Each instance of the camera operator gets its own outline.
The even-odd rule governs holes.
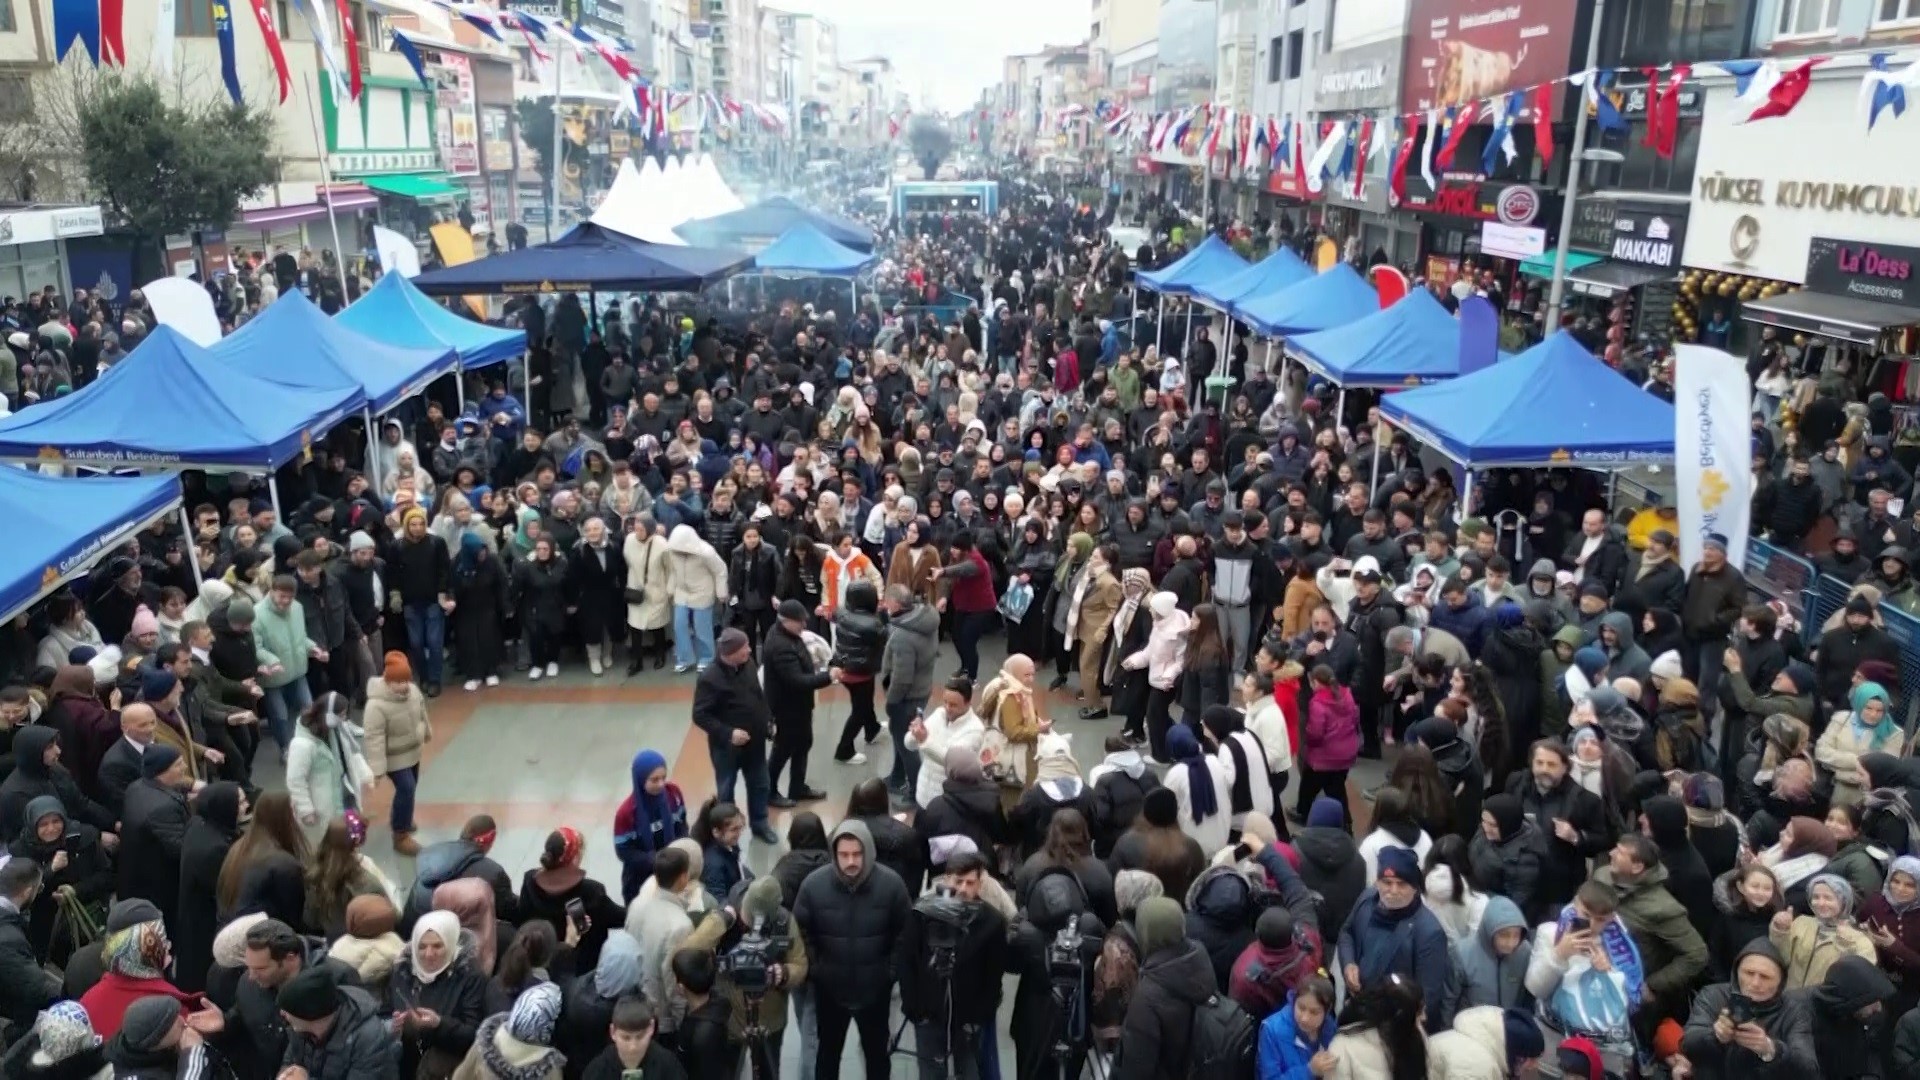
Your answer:
[[[938,1080],[947,1076],[976,1080],[980,1076],[979,1031],[994,1028],[1007,964],[1007,924],[1003,915],[981,899],[981,887],[988,875],[988,860],[976,851],[951,857],[932,890],[915,905],[906,925],[900,981],[902,1012],[913,1025],[921,1080]]]
[[[1069,869],[1057,867],[1044,870],[1029,887],[1025,906],[1011,932],[1011,968],[1019,977],[1010,1030],[1015,1047],[1017,1080],[1070,1080],[1079,1076],[1094,1039],[1089,1017],[1094,968],[1106,936],[1106,927],[1091,913],[1086,893]]]
[[[719,959],[720,973],[718,991],[732,1007],[728,1036],[757,1057],[752,1062],[766,1071],[755,1074],[777,1077],[790,992],[806,979],[807,959],[804,942],[794,926],[790,913],[781,906],[782,886],[778,879],[769,875],[736,890],[727,907],[708,914],[683,941],[682,947],[713,951]]]

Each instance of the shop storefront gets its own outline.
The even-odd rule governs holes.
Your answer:
[[[38,206],[14,209],[0,203],[0,296],[21,297],[50,287],[70,296],[73,288],[93,288],[93,279],[74,281],[70,279],[67,240],[98,236],[103,232],[103,214],[98,206]]]
[[[1723,316],[1737,328],[1730,343],[1737,350],[1745,348],[1740,324],[1778,326],[1800,345],[1880,358],[1914,353],[1911,326],[1920,320],[1920,303],[1906,282],[1920,247],[1920,190],[1913,186],[1920,169],[1920,144],[1885,118],[1870,131],[1860,112],[1860,66],[1838,62],[1818,68],[1807,94],[1791,114],[1757,123],[1736,123],[1743,109],[1730,82],[1708,85],[1683,263],[1701,273],[1699,323]]]
[[[1419,251],[1419,222],[1393,213],[1388,205],[1387,154],[1376,154],[1368,163],[1368,172],[1357,195],[1347,184],[1335,184],[1324,190],[1325,229],[1360,262],[1369,264],[1382,258],[1395,265],[1412,265]],[[1330,119],[1355,118],[1395,108],[1401,96],[1404,37],[1395,36],[1387,40],[1332,51],[1317,61],[1313,101],[1316,117]]]
[[[1568,239],[1567,284],[1568,308],[1578,315],[1605,315],[1629,337],[1669,338],[1686,312],[1675,307],[1681,299],[1681,258],[1689,222],[1689,207],[1682,198],[1636,197],[1599,193],[1578,198],[1573,229]],[[1553,272],[1553,252],[1525,266],[1525,272],[1550,280]]]
[[[351,253],[362,246],[358,239],[362,234],[361,213],[377,210],[378,198],[365,184],[349,181],[330,184],[287,181],[265,187],[250,199],[243,201],[241,216],[225,230],[226,239],[236,254],[258,252],[270,256],[281,250],[298,253],[303,248],[334,250],[333,228],[337,224],[341,244]]]
[[[1509,311],[1531,311],[1538,304],[1541,282],[1521,272],[1522,264],[1548,251],[1554,239],[1548,226],[1556,218],[1559,196],[1523,182],[1488,181],[1469,173],[1439,178],[1437,188],[1429,187],[1421,176],[1408,177],[1406,198],[1399,208],[1415,215],[1420,225],[1420,238],[1414,265],[1416,275],[1447,287],[1471,274],[1476,279],[1486,271],[1505,292]]]
[[[320,82],[330,173],[336,182],[357,182],[370,191],[378,203],[373,212],[376,222],[420,242],[424,241],[432,223],[453,218],[459,205],[471,195],[467,186],[444,169],[438,130],[438,94],[423,89],[417,81],[367,76],[359,107],[337,108],[326,80]],[[477,129],[467,133],[477,138]]]

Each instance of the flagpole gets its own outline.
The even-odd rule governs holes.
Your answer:
[[[347,284],[348,278],[345,249],[342,244],[335,210],[331,192],[332,180],[329,158],[330,150],[324,140],[318,117],[319,75],[316,71],[308,108],[309,117],[317,147],[322,179],[323,199],[334,244],[337,271],[339,272],[343,303],[355,299],[348,294]]]
[[[560,202],[560,186],[563,170],[562,140],[564,121],[562,106],[562,94],[564,58],[563,49],[557,46],[553,50],[553,59],[555,70],[554,88],[553,125],[554,130],[550,171],[549,202],[545,225],[546,241],[552,243],[554,222]]]
[[[1574,226],[1581,164],[1588,123],[1584,91],[1578,97],[1574,134],[1568,157],[1568,175],[1551,280],[1550,294],[1543,335],[1551,335],[1559,330],[1565,298],[1569,242]],[[1595,0],[1589,31],[1585,69],[1588,80],[1595,78],[1605,0]],[[1551,122],[1545,118],[1536,118],[1537,122]]]

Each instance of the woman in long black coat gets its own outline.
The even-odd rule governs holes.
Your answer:
[[[568,605],[573,609],[572,624],[577,628],[594,675],[600,674],[603,659],[610,662],[613,643],[624,639],[626,627],[626,606],[624,595],[627,576],[622,543],[610,537],[604,521],[598,518],[588,518],[582,523],[581,538],[573,547],[569,555]]]
[[[115,886],[113,862],[101,846],[98,829],[70,818],[58,797],[43,796],[28,803],[22,829],[9,848],[11,857],[32,859],[43,867],[44,885],[29,910],[28,938],[38,958],[63,968],[74,950],[75,940],[71,933],[55,931],[65,922],[56,918],[60,908],[57,894],[65,888],[86,911],[103,920]]]
[[[509,607],[507,572],[504,565],[488,543],[475,533],[463,534],[460,551],[454,561],[452,583],[455,606],[451,618],[457,666],[470,683],[498,676],[504,664],[505,616]]]
[[[542,535],[535,543],[532,556],[517,563],[513,573],[513,592],[522,632],[527,641],[531,665],[528,677],[539,678],[550,665],[556,675],[561,642],[567,627],[569,601],[567,583],[569,573],[567,561],[556,557],[551,539]]]
[[[231,846],[240,837],[245,797],[238,785],[229,781],[210,784],[193,801],[196,814],[190,821],[182,845],[178,909],[172,935],[175,963],[174,982],[182,989],[193,993],[203,989],[212,963],[212,947],[219,925],[216,894],[220,872]]]

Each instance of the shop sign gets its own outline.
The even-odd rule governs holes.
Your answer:
[[[1490,221],[1483,223],[1480,238],[1480,246],[1483,253],[1504,258],[1521,260],[1544,254],[1546,247],[1546,229],[1538,227],[1514,226]]]
[[[1493,221],[1516,226],[1531,226],[1542,214],[1542,197],[1538,190],[1525,183],[1497,183],[1475,180],[1449,178],[1441,180],[1437,190],[1423,196],[1410,186],[1402,209],[1479,221]]]
[[[1269,170],[1262,189],[1269,194],[1280,196],[1303,202],[1318,202],[1326,191],[1314,192],[1304,187],[1291,168],[1283,167]]]
[[[1676,270],[1680,267],[1688,216],[1685,207],[1657,206],[1635,206],[1622,204],[1616,210],[1611,243],[1606,250],[1609,257],[1617,261],[1666,270]]]
[[[1588,196],[1577,199],[1572,230],[1568,239],[1569,247],[1575,250],[1596,254],[1610,254],[1613,244],[1615,219],[1619,204],[1617,200]]]
[[[1617,107],[1623,116],[1630,118],[1644,118],[1650,102],[1648,87],[1644,83],[1639,85],[1617,86],[1614,92],[1617,100]],[[1705,97],[1703,89],[1697,84],[1685,83],[1680,87],[1677,105],[1677,115],[1679,119],[1698,119],[1703,115]]]
[[[470,58],[463,54],[444,52],[439,55],[438,63],[430,66],[435,84],[436,131],[441,157],[449,174],[456,176],[471,176],[480,173],[479,131],[476,110],[477,98]]]
[[[330,171],[336,175],[352,176],[395,173],[428,172],[438,170],[438,151],[430,149],[413,150],[353,151],[330,153],[328,159]]]
[[[47,242],[62,238],[100,235],[104,230],[103,215],[99,207],[71,207],[56,209],[40,209],[0,214],[0,246]]]
[[[1499,99],[1509,90],[1530,87],[1566,76],[1579,6],[1566,0],[1412,0],[1406,41],[1407,61],[1401,106],[1404,112],[1419,112]]]
[[[1920,268],[1920,249],[1858,241],[1815,237],[1810,246],[1805,284],[1812,291],[1909,306],[1920,306],[1920,282],[1915,279],[1916,268]]]
[[[1393,108],[1399,100],[1403,39],[1397,37],[1386,41],[1334,51],[1321,58],[1315,65],[1319,73],[1313,103],[1316,111],[1324,113]]]

